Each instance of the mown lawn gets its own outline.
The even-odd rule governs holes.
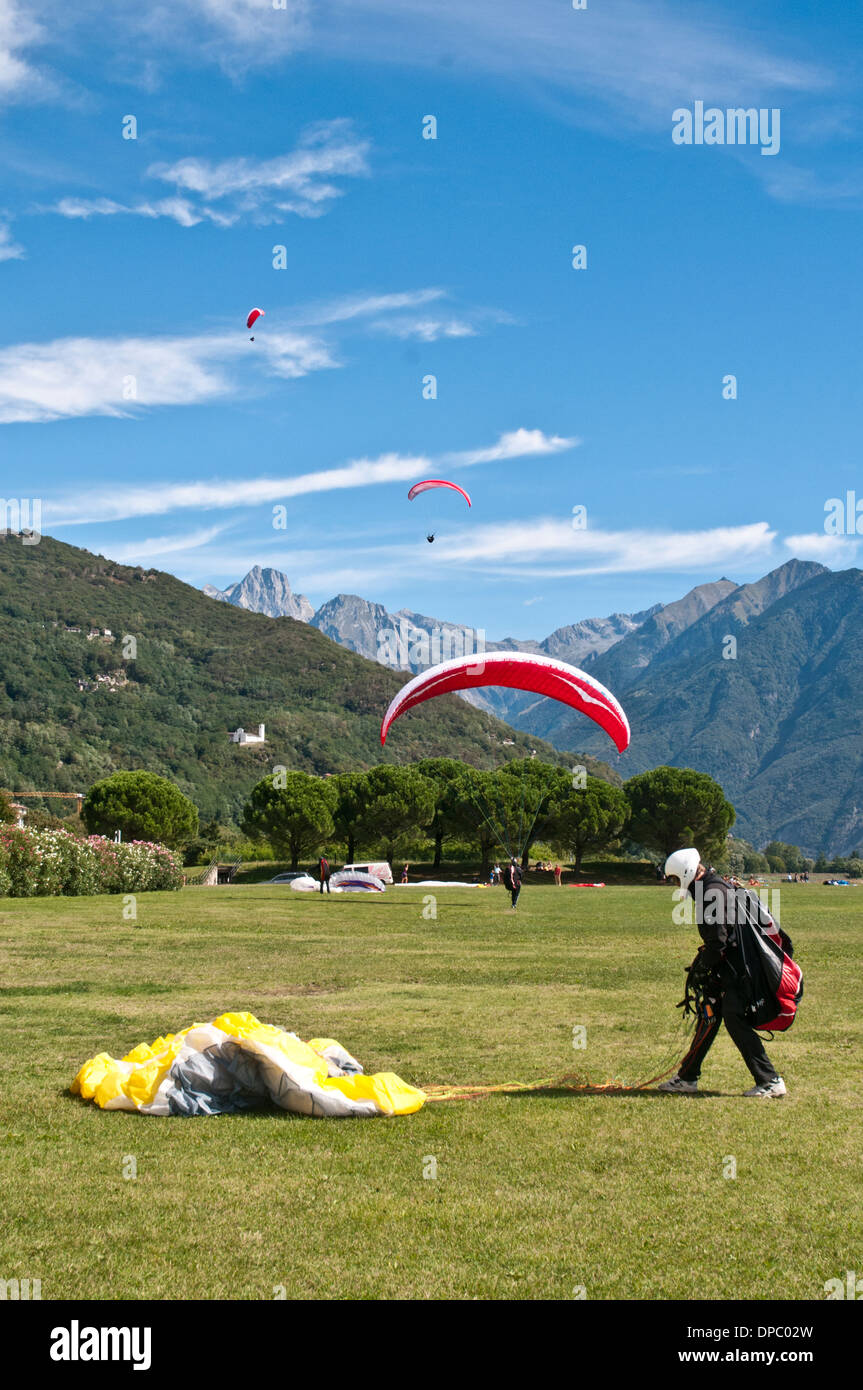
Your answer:
[[[305,1120],[277,1113],[185,1120],[102,1112],[67,1092],[79,1064],[102,1049],[119,1057],[139,1042],[228,1010],[247,1010],[302,1035],[335,1036],[372,1070],[393,1070],[412,1083],[525,1081],[579,1070],[594,1080],[648,1078],[676,1047],[683,967],[695,950],[694,930],[672,925],[670,892],[660,888],[526,889],[516,917],[503,890],[439,889],[436,921],[423,918],[423,889],[391,889],[385,896],[321,899],[257,885],[139,896],[137,922],[123,920],[121,898],[0,901],[0,1010],[3,1042],[0,1105],[0,1278],[41,1278],[43,1298],[272,1298],[280,1285],[289,1297],[570,1299],[581,1286],[589,1299],[823,1299],[825,1280],[863,1267],[860,1066],[863,1007],[863,891],[793,886],[783,892],[782,915],[806,974],[806,995],[795,1029],[769,1046],[790,1090],[782,1103],[742,1100],[750,1079],[726,1035],[711,1052],[701,1097],[535,1093],[428,1105],[412,1118],[360,1121]],[[573,1026],[587,1026],[587,1049],[573,1050]],[[122,1176],[129,1154],[137,1161],[137,1178]]]

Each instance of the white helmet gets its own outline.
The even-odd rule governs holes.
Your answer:
[[[685,893],[697,874],[698,866],[701,862],[699,852],[696,848],[683,848],[672,853],[665,862],[664,870],[666,877],[675,877],[679,879],[682,888]]]

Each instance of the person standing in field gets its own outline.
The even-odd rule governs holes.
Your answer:
[[[522,870],[513,856],[504,873],[504,884],[511,893],[511,910],[516,911],[522,884]]]
[[[697,1092],[701,1066],[723,1022],[755,1081],[755,1086],[743,1094],[750,1098],[779,1098],[786,1094],[785,1084],[768,1057],[761,1039],[744,1017],[745,1002],[738,987],[736,964],[739,960],[735,930],[736,916],[735,892],[730,883],[701,861],[697,848],[687,848],[673,852],[665,863],[665,877],[679,880],[682,896],[689,892],[695,903],[695,919],[703,944],[689,972],[690,983],[701,987],[709,1004],[709,1021],[697,1031],[696,1040],[674,1076],[659,1085],[658,1090],[668,1093],[691,1094]],[[696,893],[696,882],[702,886]]]
[[[562,886],[562,871],[560,865],[556,864],[554,868],[554,875],[556,886]]]
[[[330,880],[331,870],[326,856],[322,855],[319,861],[320,894],[325,892],[330,893]]]
[[[403,885],[408,884],[409,880],[408,877],[409,863],[405,863],[402,873],[401,878],[401,882]]]

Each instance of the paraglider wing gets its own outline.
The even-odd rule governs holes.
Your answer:
[[[467,502],[469,507],[472,505],[470,497],[466,491],[454,482],[440,479],[429,479],[418,482],[411,487],[408,494],[408,500],[413,500],[417,496],[426,491],[442,487],[451,489],[461,494]]]
[[[257,320],[259,318],[265,315],[265,311],[256,307],[251,310],[248,315],[246,324],[247,328],[251,328]]]
[[[430,698],[464,689],[496,685],[528,691],[555,699],[587,715],[608,733],[621,753],[629,746],[630,728],[625,712],[609,690],[583,671],[556,659],[527,653],[498,652],[476,654],[451,660],[429,669],[409,681],[392,700],[382,722],[380,738],[382,746],[394,721],[408,710]]]

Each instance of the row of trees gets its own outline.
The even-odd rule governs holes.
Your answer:
[[[697,843],[707,854],[720,851],[735,815],[717,783],[705,774],[665,767],[636,776],[620,788],[577,769],[572,772],[534,759],[514,760],[494,772],[480,771],[453,759],[435,758],[407,766],[379,765],[367,771],[323,777],[281,769],[256,783],[243,809],[242,828],[251,841],[267,844],[278,858],[289,860],[294,868],[336,843],[345,846],[349,863],[361,854],[382,854],[390,861],[430,840],[434,847],[434,868],[439,867],[448,843],[466,844],[478,852],[483,871],[501,854],[518,854],[527,866],[532,844],[539,842],[573,858],[578,869],[585,854],[612,850],[629,841],[667,854],[684,842]],[[198,809],[173,783],[150,772],[119,772],[94,784],[82,804],[82,819],[89,833],[111,836],[119,830],[124,840],[153,840],[177,849],[190,844],[198,834]]]
[[[447,842],[465,843],[478,850],[483,866],[503,852],[520,854],[525,865],[535,841],[572,855],[578,867],[586,853],[611,849],[627,838],[667,854],[685,840],[703,845],[706,853],[722,845],[735,814],[719,786],[704,774],[666,767],[633,778],[621,788],[576,769],[572,772],[534,759],[514,760],[494,772],[480,771],[454,759],[436,757],[408,766],[380,765],[367,771],[323,777],[280,769],[257,782],[243,809],[242,826],[246,834],[295,866],[334,842],[346,847],[349,862],[362,854],[383,853],[389,861],[425,840],[433,843],[435,868],[440,865]],[[180,849],[198,836],[198,812],[192,801],[167,779],[142,771],[116,773],[94,784],[82,804],[82,819],[89,833],[111,836],[119,829],[123,839],[155,841]],[[15,818],[8,805],[3,815]]]
[[[863,850],[842,858],[808,857],[795,845],[773,840],[761,851],[728,833],[736,815],[720,786],[706,774],[665,766],[635,776],[619,787],[575,769],[571,772],[533,759],[514,760],[494,772],[480,771],[452,758],[433,758],[408,766],[383,765],[361,772],[322,777],[281,769],[256,783],[243,809],[242,828],[250,841],[295,867],[333,845],[345,846],[348,863],[359,855],[412,855],[431,840],[437,869],[447,845],[476,850],[485,871],[493,857],[518,851],[525,866],[535,842],[572,858],[579,869],[586,854],[653,851],[664,857],[683,844],[696,844],[705,856],[734,873],[836,872],[863,877]],[[239,832],[212,825],[199,836],[197,807],[171,781],[152,773],[137,771],[116,773],[92,785],[82,807],[82,822],[90,834],[113,836],[118,829],[124,840],[157,842],[173,848],[217,848],[220,834],[235,838]],[[28,817],[29,828],[77,828],[35,808]],[[16,816],[7,793],[0,792],[0,824],[14,823]]]
[[[243,813],[243,828],[250,838],[265,841],[295,868],[335,841],[346,846],[349,863],[362,853],[382,853],[390,863],[425,837],[434,843],[434,868],[439,867],[447,841],[466,841],[478,849],[482,873],[496,854],[517,852],[527,866],[531,847],[537,841],[572,856],[578,870],[585,854],[613,850],[626,839],[666,855],[683,843],[696,843],[709,855],[720,854],[735,813],[719,786],[707,775],[684,769],[661,768],[634,777],[622,787],[531,759],[511,762],[495,772],[478,771],[452,759],[427,759],[408,767],[382,765],[365,772],[320,779],[298,772],[281,772],[265,777],[254,787]]]

